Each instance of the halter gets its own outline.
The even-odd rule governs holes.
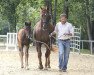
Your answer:
[[[43,22],[42,18],[41,20],[41,26],[43,31],[48,30],[47,28],[45,29],[43,28],[45,23],[48,23],[45,21]]]
[[[24,27],[24,32],[25,30],[26,35],[28,38],[28,39],[32,38],[30,36],[30,34],[29,30],[32,30],[30,28],[32,27]]]

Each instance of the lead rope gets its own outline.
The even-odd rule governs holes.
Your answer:
[[[52,49],[52,44],[51,37],[49,37],[50,39],[50,49]]]
[[[39,41],[35,41],[43,44],[50,50],[50,48],[46,43]]]
[[[52,50],[52,46],[51,37],[53,37],[55,39],[57,39],[53,36],[52,36],[48,38],[50,38],[50,48],[46,43],[39,41],[35,41],[43,44],[50,50],[51,48]]]

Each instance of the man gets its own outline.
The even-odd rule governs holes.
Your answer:
[[[66,72],[67,68],[68,61],[69,57],[70,49],[70,37],[74,34],[74,30],[71,23],[67,22],[67,18],[66,14],[61,14],[60,17],[60,22],[57,23],[55,29],[50,35],[51,36],[55,34],[57,34],[58,41],[59,53],[59,70],[65,72]]]

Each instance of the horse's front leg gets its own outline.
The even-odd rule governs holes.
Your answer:
[[[28,54],[29,45],[25,46],[26,49],[25,50],[25,67],[28,71],[29,68],[28,67],[28,62],[29,52]]]
[[[45,64],[45,69],[50,68],[50,48],[49,50],[50,46],[48,44],[49,48],[46,48],[45,59],[46,59]]]
[[[21,68],[24,68],[23,63],[23,54],[24,56],[23,50],[23,46],[19,46],[19,54],[21,62]]]
[[[39,69],[43,69],[42,61],[41,56],[42,56],[41,47],[41,43],[36,43],[36,48],[38,53],[39,65]]]
[[[50,53],[49,51],[48,62],[48,68],[51,68],[50,63]]]

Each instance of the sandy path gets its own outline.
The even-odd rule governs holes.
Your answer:
[[[92,55],[86,55],[80,54],[80,55],[77,53],[71,53],[70,56],[68,67],[68,71],[66,73],[62,72],[59,72],[58,69],[58,53],[53,53],[52,51],[51,56],[51,69],[47,70],[39,70],[38,67],[38,62],[37,53],[34,47],[32,47],[30,52],[29,55],[30,53],[29,60],[29,66],[30,70],[21,69],[20,67],[20,63],[19,56],[17,50],[16,52],[14,51],[0,51],[0,75],[94,75],[94,56]],[[43,62],[43,66],[45,62],[44,54],[45,50],[41,51],[43,52],[42,58]]]

